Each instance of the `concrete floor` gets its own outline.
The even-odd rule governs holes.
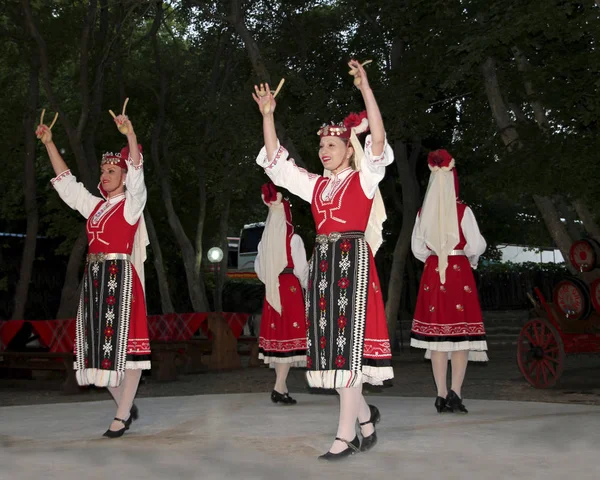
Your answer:
[[[114,413],[114,404],[110,401],[0,407],[0,479],[195,479],[359,479],[371,478],[394,479],[595,479],[600,478],[600,406],[478,400],[464,400],[471,412],[467,415],[438,415],[433,408],[433,398],[408,398],[372,396],[367,400],[379,407],[383,418],[377,429],[380,442],[371,452],[358,454],[343,462],[331,463],[317,461],[317,457],[328,449],[336,430],[338,401],[336,396],[298,394],[298,406],[288,407],[271,404],[268,394],[243,394],[148,398],[139,399],[140,418],[121,439],[112,440],[101,437]]]

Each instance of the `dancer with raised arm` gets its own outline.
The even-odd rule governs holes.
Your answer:
[[[143,264],[146,258],[146,247],[148,240],[143,217],[147,194],[144,180],[142,156],[131,121],[124,115],[115,116],[115,123],[126,136],[128,145],[118,153],[105,153],[102,157],[99,190],[103,198],[91,194],[71,173],[53,141],[51,128],[41,122],[35,133],[45,146],[56,176],[51,182],[63,201],[73,209],[78,210],[87,221],[88,250],[76,323],[75,360],[76,379],[79,385],[92,385],[108,388],[117,404],[117,411],[114,419],[104,436],[114,438],[122,436],[138,416],[138,409],[133,403],[143,369],[150,369],[150,348],[145,305]]]
[[[317,132],[320,138],[319,157],[325,170],[323,176],[310,173],[296,166],[285,148],[279,144],[274,124],[275,99],[268,86],[256,86],[253,96],[262,114],[265,146],[256,160],[276,185],[283,187],[311,204],[317,236],[310,266],[306,304],[306,324],[308,332],[307,379],[310,387],[336,389],[340,396],[340,410],[337,434],[327,453],[318,458],[326,460],[336,460],[373,447],[377,441],[375,425],[380,419],[379,409],[365,402],[362,392],[363,382],[379,385],[393,377],[390,345],[381,290],[373,256],[382,242],[381,230],[385,212],[378,185],[385,175],[385,167],[393,162],[393,151],[387,143],[382,118],[364,68],[359,62],[352,60],[349,64],[365,103],[366,113],[349,115],[343,123],[325,125]],[[369,127],[372,133],[366,138],[364,150],[356,135],[366,132]],[[362,443],[356,432],[357,419],[360,425]]]

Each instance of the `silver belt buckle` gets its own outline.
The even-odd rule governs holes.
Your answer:
[[[100,263],[105,262],[106,255],[104,254],[106,253],[99,253],[95,254],[89,254],[88,257],[89,261],[95,263]]]
[[[336,242],[342,237],[341,233],[337,232],[331,232],[328,236],[328,238],[331,243],[335,243]]]

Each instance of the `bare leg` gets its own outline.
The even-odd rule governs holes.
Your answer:
[[[340,409],[338,429],[336,436],[349,442],[353,440],[356,436],[356,423],[361,405],[361,400],[364,401],[362,394],[362,385],[358,387],[348,388],[342,388],[336,389],[340,396]],[[348,448],[347,444],[341,441],[335,439],[329,451],[332,453],[338,453]]]
[[[451,375],[452,379],[451,386],[452,390],[462,399],[461,391],[462,385],[465,377],[468,361],[468,351],[464,350],[462,351],[456,351],[452,352],[451,359]]]
[[[107,387],[117,406],[118,407],[119,405],[122,392],[123,388],[122,384],[117,387]]]
[[[437,395],[443,398],[447,397],[447,378],[448,356],[448,352],[432,351],[431,352],[431,361],[435,383],[437,388]]]
[[[287,363],[275,363],[276,381],[274,389],[279,393],[283,394],[288,392],[288,390],[286,382],[287,378],[290,368],[291,364]]]
[[[137,391],[142,371],[141,369],[127,369],[122,383],[119,388],[122,388],[117,410],[116,417],[126,421],[129,418],[134,399]],[[114,420],[111,424],[110,429],[115,431],[123,428],[123,423]]]

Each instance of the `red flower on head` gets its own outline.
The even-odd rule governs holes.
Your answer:
[[[350,251],[352,246],[351,242],[347,239],[344,239],[340,244],[340,250],[345,253],[349,252]]]
[[[265,203],[269,203],[273,202],[277,200],[277,191],[275,186],[272,182],[268,182],[268,183],[263,184],[261,188],[261,192]]]
[[[346,325],[347,323],[347,319],[344,315],[340,315],[337,321],[339,329],[343,329]]]
[[[328,263],[326,260],[322,260],[319,265],[321,272],[326,272],[328,269]]]
[[[105,328],[104,335],[107,337],[112,337],[114,333],[114,330],[112,326],[108,326]]]
[[[114,263],[112,263],[109,267],[109,272],[114,275],[116,275],[118,272],[118,268],[116,264]]]
[[[326,347],[327,341],[325,336],[321,336],[320,339],[319,343],[321,348],[324,349]]]
[[[326,299],[324,297],[320,297],[319,304],[320,309],[324,311],[325,309],[326,311],[327,304]]]
[[[348,115],[344,120],[344,126],[348,129],[352,129],[350,128],[357,127],[361,123],[363,119],[367,118],[367,113],[366,111],[362,111],[362,112],[358,114],[353,112]]]
[[[346,361],[343,355],[338,355],[335,362],[337,367],[340,368],[341,368],[345,365]]]
[[[343,277],[339,279],[337,285],[342,289],[346,289],[349,285],[349,280],[347,277]]]
[[[106,303],[109,305],[114,305],[116,303],[116,299],[113,295],[109,295],[106,299]]]
[[[449,167],[452,160],[452,156],[444,149],[441,149],[430,152],[428,156],[428,164],[432,167]]]
[[[101,364],[102,369],[110,369],[111,365],[111,361],[108,359],[104,359]]]
[[[313,362],[311,357],[309,356],[308,355],[306,361],[307,365],[306,365],[308,369],[311,369],[312,367]]]

